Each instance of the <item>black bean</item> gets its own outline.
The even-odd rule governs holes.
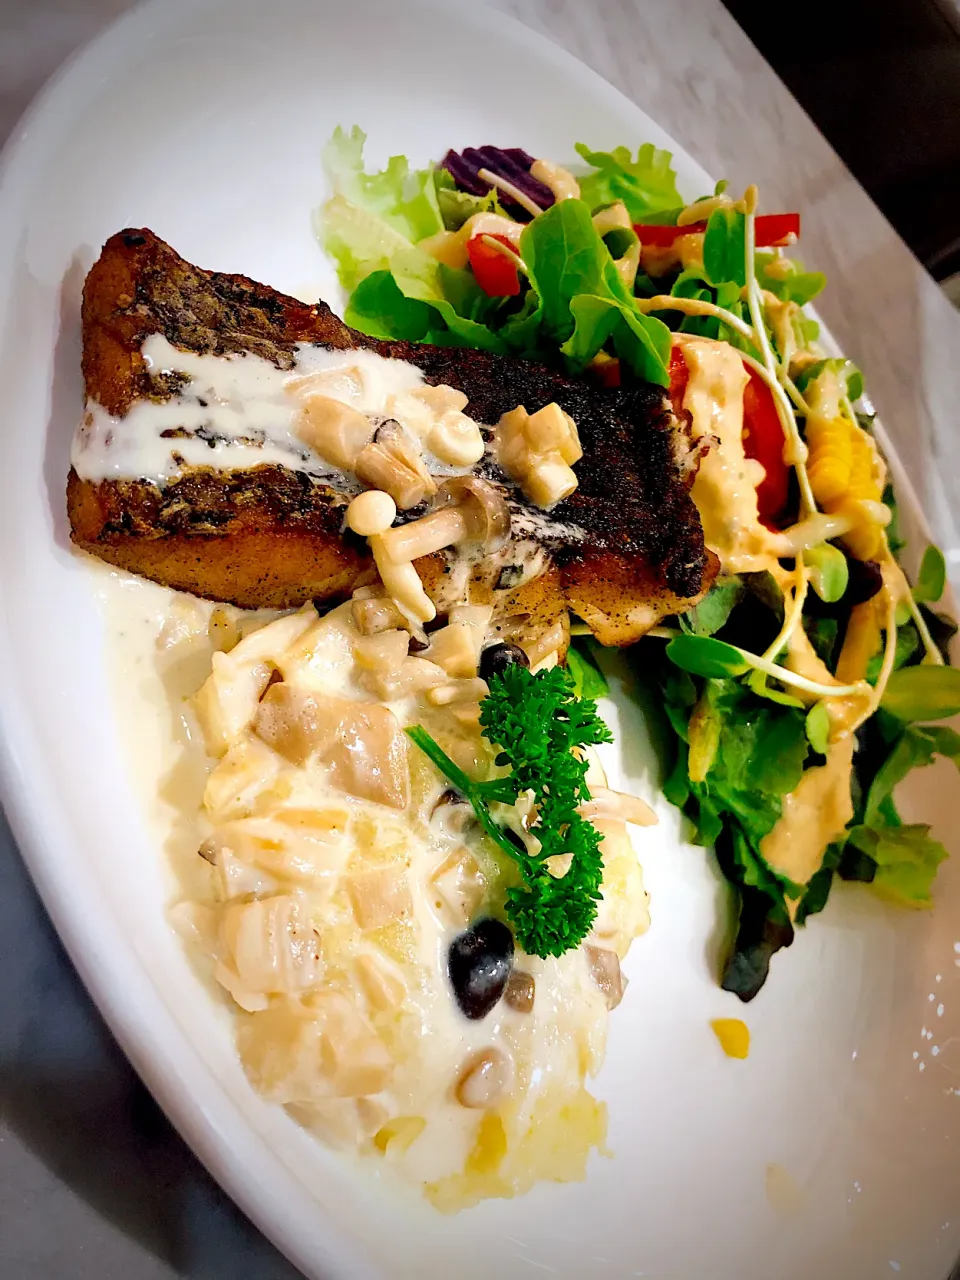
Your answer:
[[[448,956],[448,972],[457,1004],[466,1017],[472,1020],[478,1020],[486,1016],[501,998],[511,973],[514,953],[514,940],[510,929],[500,921],[492,918],[483,918],[456,937],[451,944]]]
[[[482,679],[489,680],[492,676],[501,674],[510,666],[516,664],[526,668],[530,668],[530,660],[525,651],[517,645],[507,642],[498,642],[487,647],[482,651],[479,663],[479,674]]]

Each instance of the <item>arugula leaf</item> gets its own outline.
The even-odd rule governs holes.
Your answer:
[[[503,328],[503,339],[515,349],[526,349],[534,332],[538,341],[559,345],[572,372],[578,372],[611,340],[619,357],[639,378],[666,386],[669,381],[667,370],[671,340],[668,328],[655,318],[638,312],[632,295],[618,273],[612,257],[593,224],[588,206],[581,200],[570,199],[559,202],[530,222],[521,236],[520,249],[537,302],[536,308]]]
[[[651,222],[651,213],[668,210],[675,214],[685,205],[676,185],[676,175],[671,166],[672,154],[665,150],[659,150],[649,143],[640,146],[635,161],[628,147],[618,146],[611,152],[591,151],[584,143],[576,143],[576,151],[596,171],[579,179],[582,198],[592,210],[603,204],[623,201],[633,222]]]
[[[892,674],[882,697],[880,706],[904,722],[925,721],[945,718],[960,712],[960,670],[946,666],[921,665],[905,667]]]
[[[756,276],[760,288],[773,294],[780,300],[793,302],[801,306],[805,305],[822,291],[826,283],[826,276],[820,272],[805,272],[800,262],[796,259],[784,259],[770,253],[758,252],[755,259]],[[770,274],[769,267],[773,261],[789,263],[790,271],[788,275]]]
[[[824,855],[820,868],[810,879],[800,900],[797,905],[794,916],[794,924],[798,927],[803,926],[809,916],[819,913],[824,909],[844,850],[844,840],[830,844]]]
[[[910,726],[897,739],[890,753],[875,775],[870,786],[863,809],[862,822],[872,826],[880,817],[883,804],[892,794],[895,787],[912,769],[931,765],[936,754],[941,754],[955,762],[960,769],[960,734],[945,726]]]
[[[733,610],[742,601],[746,587],[738,577],[718,579],[701,602],[679,618],[682,629],[696,636],[712,636],[724,626]]]
[[[849,580],[849,571],[848,562],[842,551],[828,543],[822,543],[809,549],[805,554],[805,560],[810,570],[810,585],[823,602],[832,603],[839,601],[846,591]]]
[[[934,603],[940,600],[946,584],[946,567],[943,553],[933,544],[927,546],[923,556],[916,583],[913,589],[914,601]]]
[[[716,287],[729,282],[741,287],[746,284],[745,265],[746,261],[745,250],[746,218],[742,213],[732,208],[714,209],[708,220],[703,245],[703,259],[705,272],[710,282]]]
[[[567,652],[567,669],[573,683],[574,692],[577,697],[595,700],[609,693],[609,684],[596,659],[596,642],[583,637],[578,637],[571,642]]]
[[[718,678],[743,675],[749,668],[740,651],[731,645],[711,637],[686,634],[679,636],[669,642],[666,648],[666,656],[677,666],[693,674],[709,678]]]
[[[826,755],[829,747],[830,718],[826,705],[823,701],[818,701],[808,712],[805,719],[805,730],[807,738],[814,751],[821,755]]]

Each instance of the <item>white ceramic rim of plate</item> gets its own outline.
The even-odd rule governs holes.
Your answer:
[[[359,1261],[329,1216],[321,1222],[317,1204],[290,1170],[247,1129],[233,1102],[222,1092],[169,1012],[151,980],[131,959],[127,944],[110,928],[110,916],[96,886],[79,876],[70,882],[63,872],[61,852],[70,839],[57,817],[46,812],[34,782],[33,760],[40,757],[39,746],[31,737],[28,709],[20,705],[5,636],[0,630],[0,798],[25,861],[67,951],[102,1014],[146,1084],[207,1168],[270,1239],[308,1274],[376,1279],[373,1269]],[[155,29],[167,30],[203,3],[208,9],[226,8],[230,0],[149,0],[115,21],[76,54],[52,77],[12,132],[0,160],[0,243],[9,243],[18,220],[17,192],[29,189],[30,178],[44,162],[78,91],[95,75],[109,76],[113,55],[129,43],[148,40]],[[643,114],[634,103],[571,54],[509,16],[497,12],[496,20],[504,38],[531,50],[540,60],[551,60],[577,90],[586,86],[595,98]],[[879,432],[902,501],[911,504],[918,523],[926,530],[926,519],[903,467],[882,427]],[[177,1043],[177,1058],[195,1063],[195,1090],[187,1094],[179,1087],[184,1073],[174,1066],[170,1043]],[[463,24],[482,21],[482,11],[437,0],[420,1],[419,8],[456,8]],[[262,1174],[256,1190],[239,1173],[244,1164],[258,1161]],[[681,150],[653,121],[658,144]],[[0,288],[4,288],[9,258],[0,261]],[[122,991],[114,976],[120,968],[128,971]],[[839,348],[824,330],[823,343],[839,354]],[[700,169],[705,186],[712,180]],[[687,156],[690,169],[699,167]]]

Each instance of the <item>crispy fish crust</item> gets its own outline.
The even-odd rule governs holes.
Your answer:
[[[488,425],[521,403],[533,411],[554,400],[576,420],[585,456],[577,465],[578,489],[547,515],[533,507],[552,566],[547,575],[510,595],[497,592],[498,609],[532,613],[541,624],[561,616],[568,607],[581,614],[604,644],[629,644],[662,617],[684,609],[701,597],[717,572],[677,458],[677,433],[662,390],[644,385],[604,392],[526,360],[504,358],[473,350],[375,340],[346,327],[323,302],[311,307],[242,276],[205,271],[186,262],[148,229],[127,229],[110,238],[86,279],[83,304],[83,370],[87,397],[120,417],[140,398],[175,393],[147,371],[140,349],[148,335],[159,332],[179,348],[214,356],[248,351],[292,371],[298,342],[340,349],[362,348],[418,365],[428,383],[450,385],[468,395],[470,416]],[[305,601],[339,599],[373,574],[364,542],[342,533],[345,496],[304,474],[272,464],[243,470],[188,468],[163,486],[144,480],[86,481],[71,469],[66,490],[73,542],[104,560],[175,588],[246,607],[290,607]],[[447,560],[441,553],[416,562],[429,594],[439,593]],[[569,542],[563,526],[578,525],[585,537]],[[476,584],[474,599],[490,598],[492,585]]]

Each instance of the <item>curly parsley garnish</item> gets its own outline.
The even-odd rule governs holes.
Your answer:
[[[524,884],[508,889],[506,910],[522,949],[532,956],[558,956],[580,944],[594,922],[602,877],[601,838],[594,826],[576,811],[590,796],[585,780],[587,763],[574,754],[574,749],[613,740],[608,728],[598,717],[595,701],[576,698],[569,676],[560,667],[533,673],[517,664],[489,680],[490,695],[481,702],[480,724],[488,741],[500,749],[495,763],[512,768],[507,776],[484,782],[474,781],[457,766],[422,726],[407,728],[408,735],[471,804],[484,831],[518,867]],[[536,806],[536,821],[528,830],[542,846],[535,854],[522,847],[492,818],[490,803],[514,804],[525,792],[532,792]],[[548,869],[547,860],[558,855],[571,855],[569,870],[558,878]]]

